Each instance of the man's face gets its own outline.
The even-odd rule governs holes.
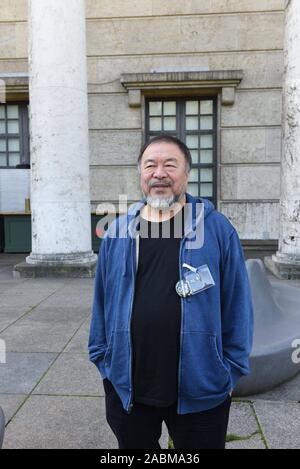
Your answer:
[[[188,179],[188,174],[185,156],[176,144],[167,142],[156,142],[149,145],[142,156],[140,164],[141,174],[141,187],[144,194],[147,198],[148,204],[155,208],[166,209],[183,196],[186,191]]]

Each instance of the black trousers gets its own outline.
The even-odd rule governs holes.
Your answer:
[[[109,380],[105,379],[103,383],[105,391],[106,407],[106,418],[109,425],[118,440],[119,449],[160,449],[159,441],[162,429],[162,422],[165,421],[170,436],[173,441],[175,449],[225,449],[226,438],[231,402],[231,395],[219,406],[209,410],[195,413],[190,413],[181,415],[177,413],[177,402],[169,407],[155,407],[134,402],[133,411],[129,415],[123,408],[121,401],[112,384]]]

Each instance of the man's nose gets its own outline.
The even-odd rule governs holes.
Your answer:
[[[154,171],[153,176],[154,178],[161,179],[165,177],[167,177],[167,173],[165,169],[164,170],[163,166],[157,166]]]

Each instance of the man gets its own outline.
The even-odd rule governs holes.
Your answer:
[[[207,199],[193,197],[186,192],[191,164],[191,155],[185,144],[175,137],[161,135],[154,138],[142,148],[138,161],[141,186],[144,197],[128,214],[120,216],[109,228],[101,244],[96,274],[93,310],[89,342],[89,355],[101,373],[106,396],[106,418],[118,441],[120,449],[134,448],[159,449],[162,420],[166,423],[175,448],[224,449],[231,401],[231,393],[240,377],[249,373],[249,356],[252,344],[253,316],[250,288],[243,253],[237,232],[227,218],[215,209],[213,204]]]

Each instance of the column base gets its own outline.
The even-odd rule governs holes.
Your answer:
[[[277,278],[285,280],[296,280],[300,279],[300,261],[293,261],[292,259],[284,258],[285,259],[278,258],[276,254],[275,255],[264,257],[264,263],[267,269],[273,273]]]
[[[92,252],[85,253],[42,255],[30,254],[32,255],[26,257],[26,261],[15,265],[13,271],[13,277],[16,278],[83,278],[91,278],[95,277],[97,261],[97,255]]]

